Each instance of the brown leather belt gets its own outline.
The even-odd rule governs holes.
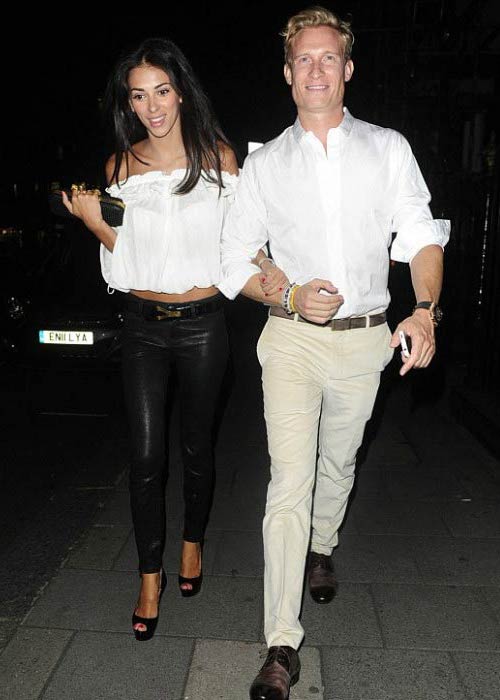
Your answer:
[[[274,306],[270,308],[270,315],[285,319],[309,324],[320,327],[327,327],[335,331],[340,331],[361,328],[366,328],[378,326],[386,322],[386,313],[382,312],[377,314],[357,317],[351,317],[340,319],[334,319],[329,321],[324,324],[319,324],[309,321],[297,314],[293,314],[289,315],[285,310],[280,307]]]

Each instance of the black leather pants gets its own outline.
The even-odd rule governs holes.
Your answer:
[[[165,538],[165,484],[167,474],[165,440],[165,404],[170,398],[167,393],[169,375],[173,368],[177,371],[180,405],[182,458],[184,470],[184,540],[199,543],[203,537],[211,504],[214,476],[212,429],[217,399],[227,362],[228,346],[224,315],[222,309],[190,319],[147,320],[130,305],[125,311],[122,358],[124,392],[129,421],[132,452],[130,478],[131,506],[141,573],[152,573],[161,570]],[[150,302],[143,302],[146,309]]]

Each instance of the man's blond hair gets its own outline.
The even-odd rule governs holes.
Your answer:
[[[345,61],[350,60],[354,40],[354,36],[350,28],[350,23],[341,19],[336,15],[328,10],[320,6],[313,6],[296,14],[289,19],[286,26],[281,33],[284,38],[285,64],[291,65],[292,57],[292,47],[294,38],[302,29],[311,27],[328,26],[333,28],[339,33],[343,40],[344,46],[344,57]]]

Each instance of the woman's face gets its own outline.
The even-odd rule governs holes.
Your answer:
[[[152,65],[145,64],[132,69],[128,76],[129,98],[130,106],[147,130],[149,135],[156,138],[162,138],[180,129],[180,106],[182,99],[175,91],[166,72],[160,68]]]

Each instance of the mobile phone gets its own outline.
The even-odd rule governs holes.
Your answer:
[[[410,357],[411,347],[411,339],[405,335],[404,331],[399,331],[399,336],[402,355],[407,358]]]

